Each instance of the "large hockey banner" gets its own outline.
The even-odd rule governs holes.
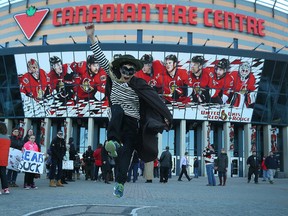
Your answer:
[[[234,56],[212,55],[197,53],[140,52],[116,52],[104,51],[107,58],[110,62],[115,54],[130,54],[143,61],[145,67],[140,71],[136,72],[135,76],[144,79],[159,95],[167,105],[173,115],[174,119],[187,119],[217,121],[250,122],[252,117],[253,109],[257,96],[258,87],[265,59],[257,59]],[[91,52],[77,52],[34,53],[15,55],[18,76],[25,117],[42,117],[107,117],[109,112],[108,101],[105,95],[105,87],[107,75]]]

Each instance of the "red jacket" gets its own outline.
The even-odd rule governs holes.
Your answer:
[[[2,166],[6,167],[8,164],[8,160],[10,144],[11,142],[9,136],[1,134],[0,135],[0,166]]]
[[[94,151],[93,156],[95,160],[95,165],[98,166],[102,166],[102,158],[101,154],[102,148],[98,148]]]

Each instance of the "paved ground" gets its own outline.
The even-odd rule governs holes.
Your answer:
[[[267,215],[284,216],[288,216],[288,179],[275,179],[275,184],[272,185],[266,182],[261,182],[257,185],[253,183],[247,184],[246,178],[230,178],[227,182],[227,186],[223,187],[218,186],[212,187],[206,186],[207,180],[204,176],[189,182],[183,178],[183,182],[178,182],[175,176],[166,184],[161,184],[158,179],[154,179],[152,184],[147,184],[141,176],[137,183],[126,183],[124,197],[120,198],[115,198],[112,194],[114,184],[107,185],[101,182],[96,182],[81,180],[69,183],[62,188],[52,188],[48,187],[48,180],[43,177],[35,182],[39,188],[36,190],[25,190],[21,187],[17,188],[11,188],[11,193],[8,195],[0,195],[1,216],[11,215],[16,216],[24,215],[29,216],[62,216],[83,215],[87,216],[94,215],[123,215],[144,216],[151,215],[160,216],[181,215],[209,216],[213,215],[218,216],[244,216]],[[23,182],[23,175],[21,172],[18,179],[19,184]]]

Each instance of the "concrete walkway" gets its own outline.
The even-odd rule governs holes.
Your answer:
[[[149,215],[162,216],[188,215],[201,216],[232,216],[268,215],[283,216],[288,216],[288,179],[275,179],[275,184],[272,185],[267,182],[261,182],[257,185],[251,182],[247,184],[247,178],[229,178],[225,187],[221,186],[210,187],[206,186],[207,182],[207,177],[201,177],[197,179],[192,179],[189,183],[184,177],[182,182],[178,182],[175,176],[166,184],[159,183],[159,179],[154,179],[152,184],[145,183],[145,180],[141,176],[136,183],[129,183],[125,184],[124,198],[117,198],[112,195],[114,183],[110,184],[105,184],[102,182],[86,181],[82,179],[75,182],[70,182],[62,188],[52,188],[48,187],[48,180],[42,175],[41,179],[37,179],[36,183],[39,188],[36,190],[25,190],[22,185],[18,188],[11,188],[9,195],[0,195],[1,216],[11,215],[16,216],[22,215],[31,216],[60,216],[83,215],[87,216],[98,215],[132,215],[145,216]],[[23,182],[24,173],[20,173],[17,181],[19,185]]]

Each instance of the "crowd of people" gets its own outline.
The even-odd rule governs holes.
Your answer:
[[[82,179],[101,182],[108,184],[117,181],[117,176],[119,171],[118,164],[114,162],[116,158],[111,157],[105,148],[106,141],[103,145],[99,143],[94,151],[90,145],[83,154],[81,159],[75,145],[72,136],[66,146],[62,131],[58,131],[57,135],[51,142],[46,163],[50,165],[47,169],[50,187],[63,187],[68,182],[81,179],[81,165],[83,166],[82,171],[83,177]],[[21,139],[18,135],[19,130],[15,127],[9,137],[7,134],[7,129],[5,123],[0,122],[0,138],[1,142],[0,149],[0,172],[2,187],[2,194],[10,194],[9,187],[19,187],[19,181],[17,184],[17,179],[18,171],[7,169],[8,161],[9,147],[34,151],[39,152],[41,147],[35,141],[35,137],[33,130],[29,130],[26,136]],[[129,168],[126,174],[128,182],[136,183],[141,175],[147,181],[144,183],[152,183],[152,179],[159,178],[159,183],[167,183],[171,175],[173,164],[171,155],[168,145],[160,156],[149,164],[140,159],[136,150],[134,150],[129,164]],[[218,172],[219,186],[225,186],[227,180],[228,158],[227,154],[223,148],[215,160],[215,151],[212,144],[203,149],[203,158],[205,162],[208,180],[207,186],[216,186],[215,172]],[[258,185],[260,170],[262,170],[263,177],[263,181],[268,180],[270,184],[274,184],[274,179],[275,173],[278,167],[278,162],[272,150],[267,157],[263,157],[261,161],[254,150],[252,155],[247,158],[247,165],[249,166],[248,175],[248,184],[252,179],[252,175],[254,175],[254,182]],[[180,171],[178,181],[182,181],[182,175],[184,174],[189,182],[193,179],[188,173],[188,167],[192,166],[190,164],[188,152],[185,152],[180,161],[179,165]],[[37,189],[35,181],[38,177],[36,173],[25,172],[23,186],[24,189]],[[73,170],[62,170],[62,161],[65,156],[66,151],[69,151],[69,160],[73,160]],[[199,177],[198,171],[199,165],[198,157],[193,157],[193,167],[194,179]]]

